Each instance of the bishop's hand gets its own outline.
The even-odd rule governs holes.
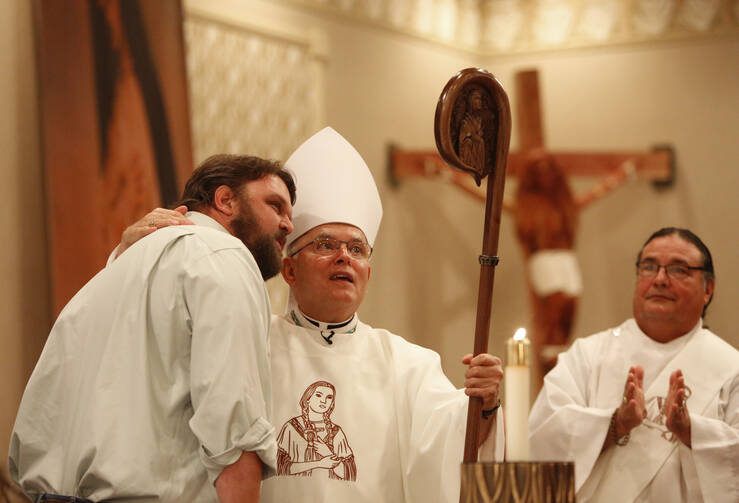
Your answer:
[[[475,356],[468,354],[462,358],[462,363],[469,366],[465,374],[465,392],[468,396],[481,398],[482,403],[482,411],[499,410],[499,390],[503,375],[502,360],[497,357],[484,352]],[[497,413],[487,416],[480,424],[480,429],[478,433],[476,448],[482,447],[492,430],[492,425],[497,421]]]
[[[462,364],[470,365],[465,374],[465,393],[469,396],[478,397],[482,399],[483,410],[493,409],[498,402],[499,390],[503,375],[502,361],[498,357],[485,353],[475,356],[468,354],[463,357]]]

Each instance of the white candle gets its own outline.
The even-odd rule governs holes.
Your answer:
[[[529,403],[530,371],[529,367],[530,357],[530,343],[526,336],[526,330],[520,327],[511,339],[506,342],[507,354],[507,364],[504,377],[505,389],[505,402],[504,406],[506,439],[506,460],[511,461],[529,461],[528,423]]]

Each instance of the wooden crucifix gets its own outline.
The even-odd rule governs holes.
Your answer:
[[[534,382],[540,383],[543,376],[556,362],[556,356],[569,343],[582,283],[577,262],[573,253],[579,212],[589,204],[633,178],[649,180],[656,186],[669,186],[674,176],[674,158],[671,148],[657,148],[650,152],[629,151],[615,152],[561,152],[545,149],[537,70],[516,73],[516,103],[519,150],[509,154],[507,174],[518,178],[518,186],[514,200],[502,206],[514,217],[517,236],[527,264],[526,273],[532,309],[532,319],[529,325],[534,352],[539,362],[534,367]],[[414,176],[434,176],[453,184],[481,201],[485,201],[485,194],[474,186],[466,174],[451,169],[435,151],[406,151],[391,145],[389,152],[389,168],[392,181]],[[573,194],[567,176],[598,176],[601,182],[582,194]],[[468,154],[474,156],[474,148]]]

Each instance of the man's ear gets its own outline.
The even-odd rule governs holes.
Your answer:
[[[294,287],[296,282],[296,266],[295,261],[297,260],[293,257],[283,257],[283,263],[281,273],[285,281],[289,286]]]
[[[231,217],[236,213],[238,205],[238,199],[232,189],[225,185],[221,185],[215,190],[213,205],[216,210],[226,216]]]
[[[705,287],[704,290],[704,306],[708,304],[712,298],[715,286],[715,279],[711,279],[711,280],[707,282]]]

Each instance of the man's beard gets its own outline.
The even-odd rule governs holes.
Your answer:
[[[284,238],[284,233],[280,231],[274,234],[267,234],[262,231],[255,216],[247,204],[242,205],[243,210],[231,221],[231,225],[234,236],[241,240],[254,256],[264,280],[270,279],[279,273],[281,269],[282,257],[281,251],[276,244],[277,239]]]

